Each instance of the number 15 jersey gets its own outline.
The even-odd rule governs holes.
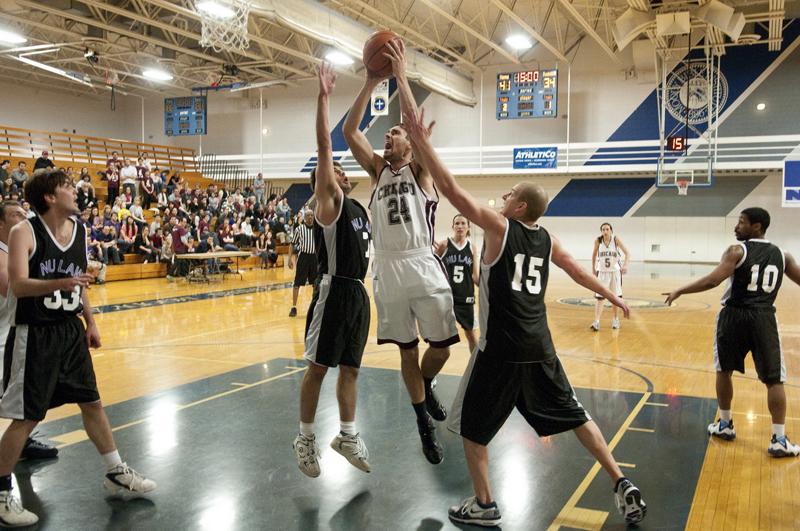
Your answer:
[[[487,354],[508,362],[525,363],[546,361],[556,355],[547,321],[545,299],[552,243],[548,232],[540,226],[529,227],[516,220],[508,219],[506,231],[501,252],[492,264],[487,265],[481,260],[480,292],[481,302],[479,311],[481,336],[479,349]]]
[[[396,171],[387,163],[379,174],[376,187],[371,198],[370,207],[372,222],[372,234],[374,247],[377,252],[384,251],[395,252],[412,251],[426,248],[431,249],[433,237],[436,208],[438,204],[438,198],[430,198],[419,186],[410,164],[405,165]]]
[[[24,222],[30,226],[34,239],[34,248],[29,260],[29,278],[44,280],[72,277],[83,274],[87,268],[86,241],[85,227],[74,216],[70,218],[73,224],[72,238],[66,246],[61,246],[38,215]],[[68,317],[77,315],[83,311],[81,299],[82,288],[76,287],[74,291],[65,291],[57,290],[47,295],[32,297],[24,297],[16,299],[15,324],[44,325],[62,322]]]

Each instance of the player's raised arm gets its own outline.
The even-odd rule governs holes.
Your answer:
[[[710,290],[716,287],[727,278],[733,275],[737,265],[744,255],[744,252],[741,245],[731,245],[724,253],[719,265],[709,274],[689,284],[668,293],[661,293],[666,296],[665,304],[669,305],[682,295]]]
[[[317,156],[317,165],[314,171],[314,193],[317,200],[316,215],[322,223],[327,225],[335,221],[342,198],[342,192],[335,180],[332,150],[332,144],[329,131],[329,97],[335,88],[336,75],[330,64],[324,62],[320,65],[318,74],[319,82],[319,91],[316,116],[316,135],[318,151]]]
[[[483,229],[487,233],[495,235],[502,235],[505,231],[507,221],[502,215],[488,208],[479,206],[475,199],[461,187],[439,158],[429,140],[430,130],[424,123],[424,109],[416,113],[404,115],[404,123],[415,154],[421,159],[422,163],[429,171],[440,191],[452,204],[459,211],[468,219]]]
[[[574,282],[592,291],[601,295],[613,304],[621,309],[625,317],[628,318],[630,310],[621,298],[611,291],[599,281],[597,277],[588,272],[563,248],[558,240],[551,235],[551,261],[560,268],[564,270]]]
[[[378,173],[383,165],[383,159],[375,153],[366,136],[359,128],[365,112],[366,107],[370,100],[372,92],[382,79],[374,76],[368,72],[366,80],[347,116],[343,125],[343,134],[354,157],[362,168],[370,175],[373,185],[377,180]]]

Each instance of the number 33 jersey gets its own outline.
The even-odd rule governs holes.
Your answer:
[[[395,171],[387,163],[379,175],[370,203],[373,242],[376,251],[400,252],[431,248],[433,237],[435,213],[439,198],[429,198],[419,186],[410,164],[406,165]]]
[[[72,277],[84,274],[87,268],[86,241],[85,227],[74,216],[70,218],[73,224],[72,238],[66,246],[61,246],[38,215],[24,222],[29,224],[34,237],[34,248],[29,260],[29,278],[44,280]],[[66,291],[58,290],[46,295],[33,297],[23,297],[16,300],[15,323],[32,325],[62,322],[67,318],[81,313],[83,309],[81,299],[82,288],[76,287],[74,291]]]
[[[487,265],[481,259],[480,293],[481,304],[479,310],[481,337],[479,347],[481,351],[508,362],[525,363],[546,361],[556,355],[547,321],[545,299],[552,243],[548,232],[540,226],[529,227],[516,220],[508,219],[502,250],[493,263]]]

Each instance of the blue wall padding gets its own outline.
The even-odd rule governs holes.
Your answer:
[[[618,179],[573,179],[562,189],[550,203],[545,215],[550,217],[559,216],[586,217],[602,216],[617,217],[625,215],[630,209],[655,183],[654,178],[622,178]]]

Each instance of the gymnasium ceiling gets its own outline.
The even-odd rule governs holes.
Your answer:
[[[79,84],[14,59],[9,45],[0,45],[0,76],[29,86],[55,86],[74,93],[105,95],[112,83],[118,91],[144,96],[189,95],[191,87],[238,81],[254,83],[276,80],[294,82],[309,79],[330,46],[305,36],[254,10],[249,19],[250,48],[244,53],[216,52],[198,45],[202,28],[192,0],[0,0],[0,25],[24,34],[29,40],[24,45],[59,44],[59,50],[31,57],[48,65],[88,77],[94,87]],[[470,79],[489,67],[500,65],[523,68],[537,65],[533,60],[569,62],[588,48],[597,49],[624,68],[625,53],[618,50],[611,30],[615,20],[630,8],[666,11],[697,6],[698,0],[325,0],[314,6],[318,9],[329,9],[371,29],[391,27],[413,48]],[[779,37],[785,17],[793,17],[799,1],[793,0],[761,0],[723,0],[746,15],[745,33],[752,33],[753,25],[759,25]],[[535,44],[531,49],[518,54],[503,42],[510,33],[525,33]],[[159,65],[175,76],[170,82],[153,83],[142,75],[143,69]],[[647,35],[658,47],[669,48],[670,42],[648,30]],[[237,65],[238,75],[223,77],[224,65]],[[361,76],[358,61],[344,75]],[[87,49],[96,53],[97,62],[89,62],[84,56]],[[732,42],[720,33],[710,37],[728,45]],[[253,0],[254,7],[263,2],[282,0]]]

